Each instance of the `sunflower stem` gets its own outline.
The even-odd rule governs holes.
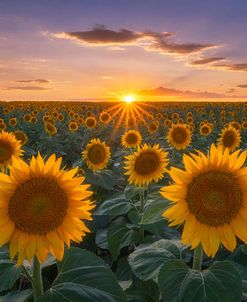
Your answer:
[[[144,239],[144,235],[143,220],[143,216],[145,204],[145,190],[146,188],[144,187],[140,194],[140,212],[139,210],[140,219],[139,224],[140,222],[139,235],[139,242],[142,243],[143,243]]]
[[[40,296],[43,294],[43,290],[42,273],[41,266],[36,256],[34,256],[33,263],[33,270],[32,281],[32,285],[34,300],[36,302],[39,296]]]
[[[200,244],[195,248],[194,252],[193,265],[193,269],[200,271],[201,271],[202,264],[203,250],[202,245]]]

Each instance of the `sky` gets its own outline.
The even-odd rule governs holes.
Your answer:
[[[104,101],[121,100],[123,96],[131,94],[138,100],[151,100],[247,101],[247,41],[246,37],[247,27],[247,0],[209,0],[205,1],[191,0],[44,0],[0,0],[0,100],[95,100]]]

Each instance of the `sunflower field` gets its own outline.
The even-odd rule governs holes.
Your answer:
[[[167,302],[230,302],[247,301],[247,103],[162,103],[136,102],[132,103],[52,102],[0,102],[0,301],[21,302],[58,302],[63,301],[80,302]]]

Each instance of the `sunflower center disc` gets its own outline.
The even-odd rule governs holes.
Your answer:
[[[209,171],[211,172],[206,172],[195,177],[192,182],[188,186],[188,191],[186,199],[190,212],[195,215],[198,220],[202,223],[211,226],[219,226],[230,222],[235,217],[242,205],[243,198],[241,189],[236,179],[230,174],[217,171]]]
[[[202,133],[207,134],[209,133],[209,129],[208,126],[203,126],[202,129]]]
[[[106,157],[106,153],[104,147],[100,145],[94,145],[89,149],[88,153],[88,157],[90,161],[94,164],[98,164],[102,163],[105,159]]]
[[[172,132],[172,137],[175,142],[179,144],[181,144],[185,142],[187,136],[186,133],[185,129],[181,128],[175,128]]]
[[[136,144],[137,142],[137,135],[133,133],[130,133],[128,134],[126,139],[129,144]]]
[[[223,140],[223,145],[226,147],[231,147],[233,146],[235,142],[235,138],[233,134],[234,133],[228,132],[224,135]]]
[[[8,142],[1,140],[0,141],[0,164],[2,161],[2,163],[10,159],[13,153],[13,150],[11,146]]]
[[[56,182],[50,179],[41,177],[31,179],[19,185],[10,200],[8,211],[9,216],[19,230],[30,234],[43,235],[55,229],[62,224],[67,211],[68,203],[67,197],[65,193]]]
[[[140,154],[138,158],[136,159],[135,164],[135,170],[138,174],[143,175],[151,174],[152,173],[156,171],[159,166],[159,160],[157,156],[154,153],[150,152],[147,152]]]

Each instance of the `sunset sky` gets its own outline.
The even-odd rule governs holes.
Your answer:
[[[0,0],[0,100],[120,100],[124,94],[132,94],[141,100],[210,100],[229,101],[234,100],[247,101],[247,0],[210,0],[204,1],[192,0],[62,0]]]

